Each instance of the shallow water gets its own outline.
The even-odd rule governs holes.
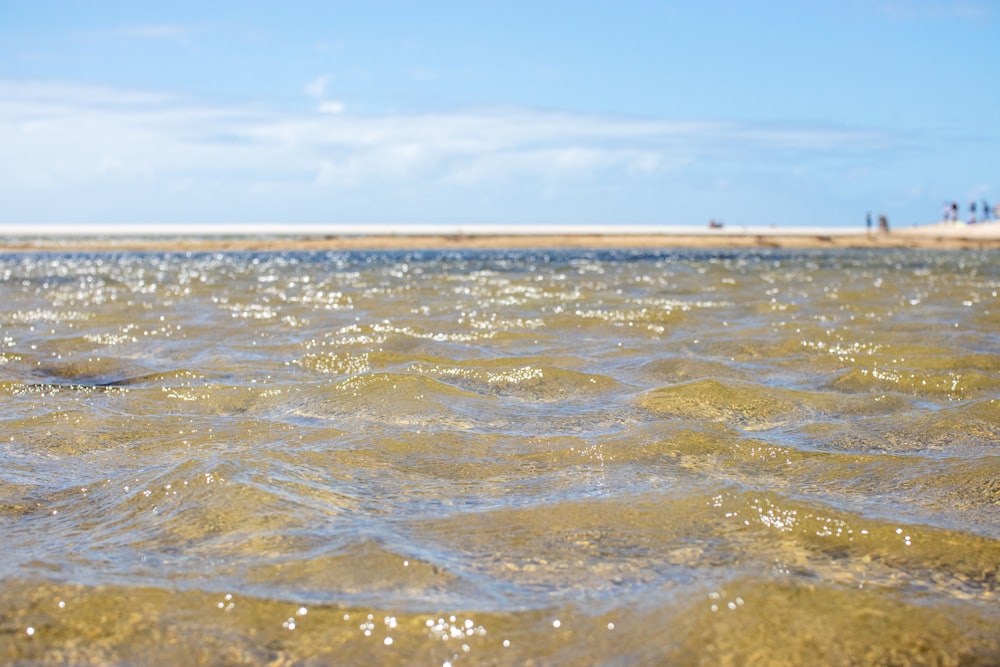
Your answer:
[[[880,251],[519,252],[267,254],[0,254],[0,662],[21,664],[672,665],[988,665],[1000,663],[1000,255],[994,252]]]

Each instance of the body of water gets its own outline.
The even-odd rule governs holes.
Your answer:
[[[539,665],[996,665],[1000,661],[1000,256],[996,251],[593,251],[193,254],[0,254],[0,661],[6,664]]]

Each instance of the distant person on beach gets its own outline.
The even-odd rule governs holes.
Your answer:
[[[991,220],[991,209],[986,199],[984,199],[982,203],[983,217],[983,221],[987,222]]]
[[[951,205],[951,219],[954,223],[958,221],[958,206],[957,202],[953,201]]]
[[[867,233],[871,234],[872,230],[872,217],[870,212],[868,212],[866,216],[866,223]]]
[[[878,223],[879,227],[879,231],[883,233],[889,233],[889,225],[888,220],[886,215],[883,214],[879,216]]]
[[[977,220],[977,209],[975,201],[971,201],[969,206],[970,210],[970,215],[968,220],[968,224],[976,224]]]

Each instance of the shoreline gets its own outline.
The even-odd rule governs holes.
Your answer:
[[[1000,249],[1000,221],[968,225],[945,222],[884,232],[855,232],[842,229],[779,228],[706,230],[691,228],[620,227],[608,232],[606,227],[536,227],[519,230],[511,226],[470,226],[466,228],[358,226],[353,228],[312,226],[284,227],[253,225],[244,226],[104,227],[94,231],[94,227],[0,227],[0,252],[145,251],[208,252],[264,251],[521,249],[574,248],[641,249],[682,248],[711,249],[770,248],[781,249],[911,248],[916,249]]]

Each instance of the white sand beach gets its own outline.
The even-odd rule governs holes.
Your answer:
[[[167,225],[117,224],[95,225],[0,225],[0,251],[105,250],[165,250],[196,251],[277,250],[515,248],[565,247],[650,248],[664,247],[721,248],[767,247],[780,248],[844,248],[899,247],[952,249],[973,248],[1000,248],[1000,220],[975,224],[942,222],[869,233],[851,228],[795,226],[749,227],[734,226],[717,229],[690,226],[620,225],[379,225],[263,224]]]

